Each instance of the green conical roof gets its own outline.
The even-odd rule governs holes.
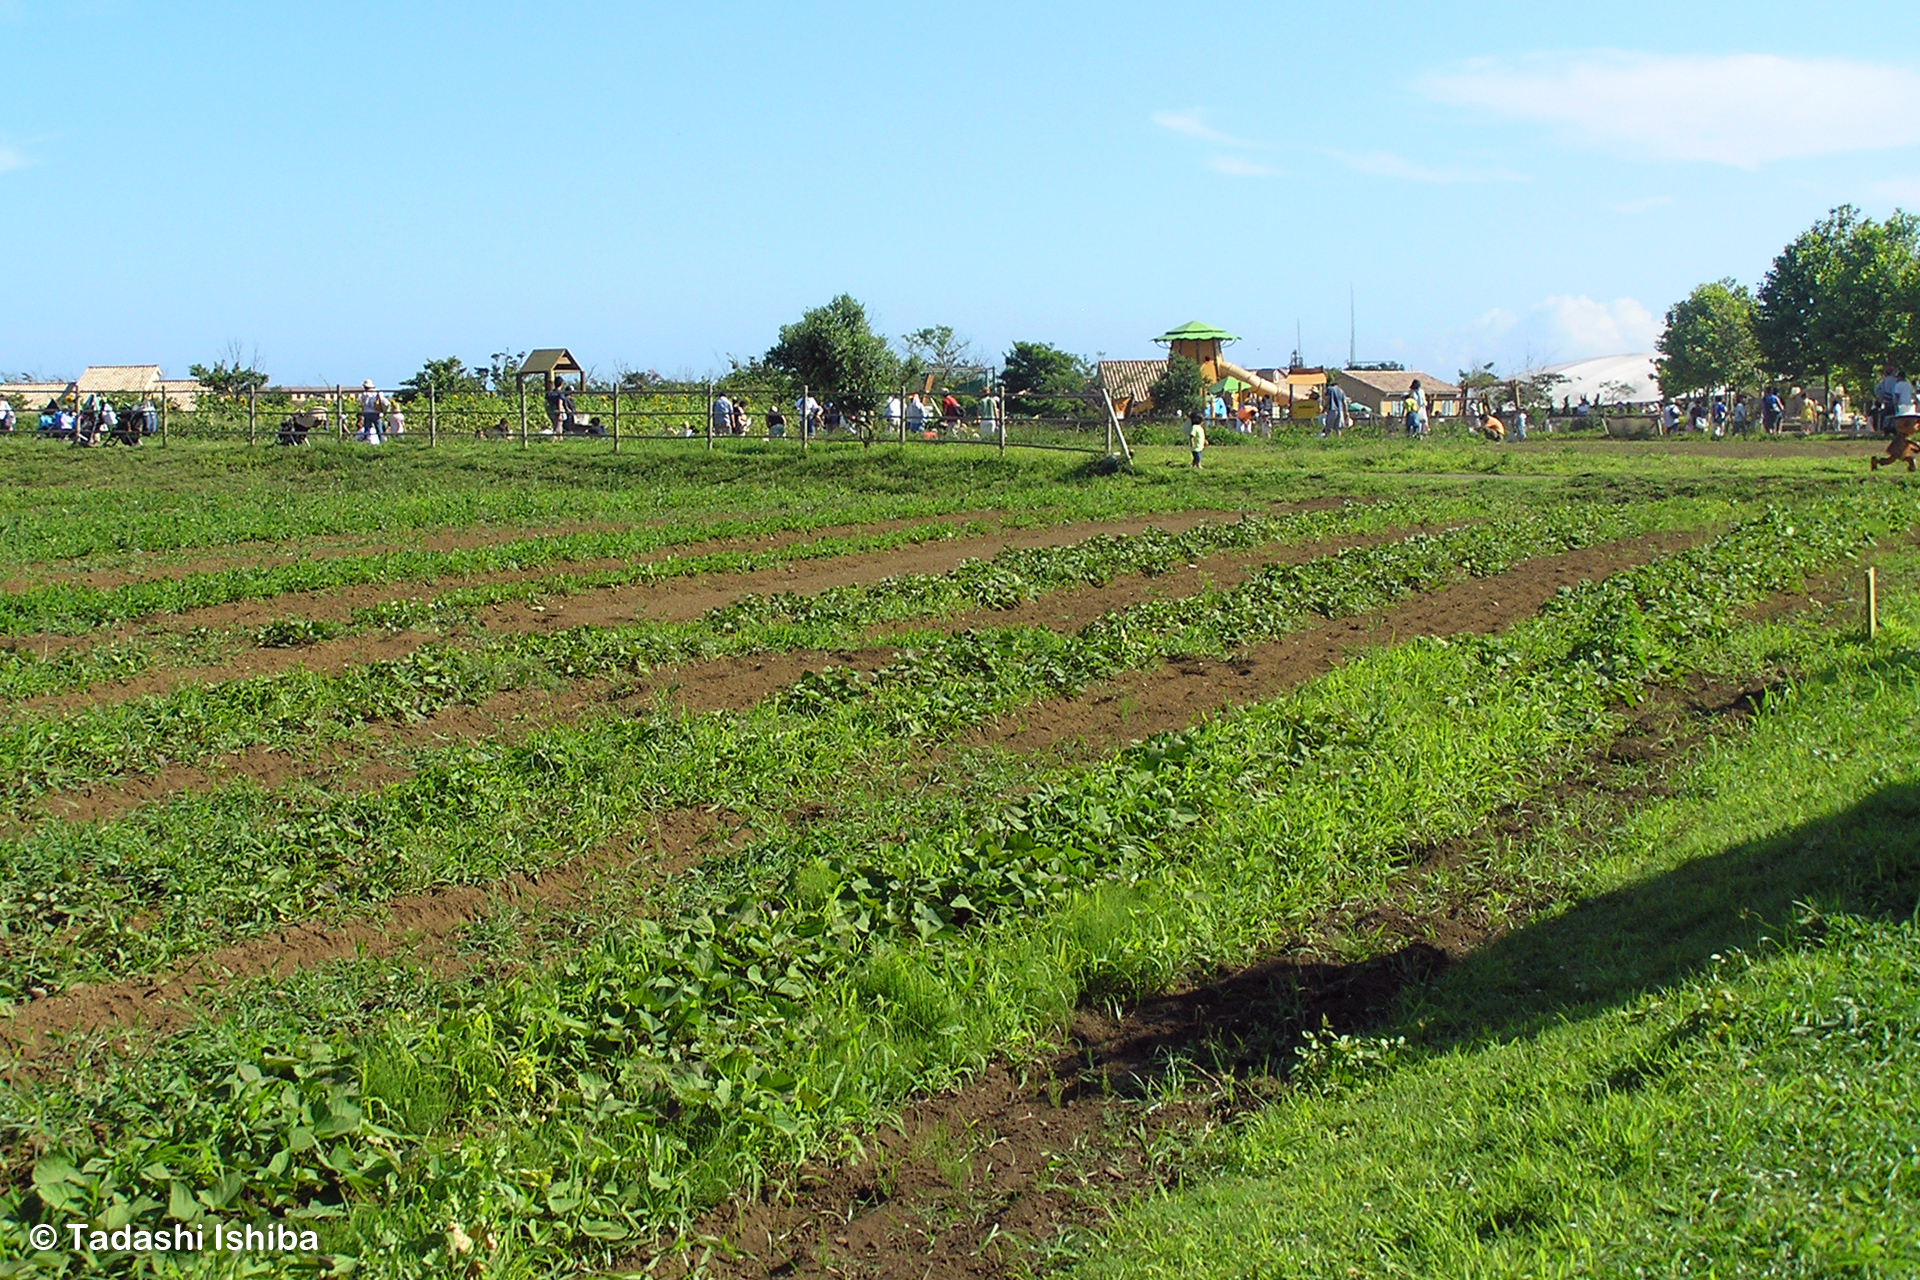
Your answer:
[[[1155,342],[1170,342],[1178,340],[1201,341],[1208,340],[1235,341],[1238,337],[1220,329],[1194,320],[1159,336]]]

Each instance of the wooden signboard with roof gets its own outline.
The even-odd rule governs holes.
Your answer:
[[[539,377],[544,392],[552,391],[556,383],[564,382],[569,377],[577,379],[579,389],[584,393],[585,385],[584,369],[566,348],[547,348],[530,351],[514,374],[520,402],[520,434],[523,447],[528,443],[528,425],[526,405],[526,385],[529,379]]]

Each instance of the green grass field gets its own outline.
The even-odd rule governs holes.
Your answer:
[[[1070,453],[690,442],[282,449],[184,442],[123,452],[0,439],[0,994],[13,1069],[0,1089],[0,1274],[436,1275],[1897,1276],[1920,1270],[1920,950],[1920,486],[1865,467],[1870,442],[1223,442],[1196,473],[1175,446],[1142,446],[1132,471],[1100,476]],[[294,1254],[70,1248],[69,1228],[155,1230],[175,1224],[311,1231]],[[1881,603],[1872,638],[1861,597],[1871,564]]]

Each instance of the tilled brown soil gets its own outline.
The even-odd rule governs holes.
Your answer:
[[[1424,852],[1383,899],[1338,907],[1263,962],[1210,975],[1113,1016],[1084,1007],[1076,1014],[1055,1056],[1022,1066],[994,1064],[962,1089],[911,1104],[897,1123],[874,1135],[861,1161],[794,1168],[758,1196],[737,1198],[707,1214],[671,1252],[632,1260],[659,1273],[744,1278],[810,1275],[917,1280],[1029,1276],[1040,1249],[1096,1231],[1120,1205],[1163,1187],[1181,1172],[1178,1155],[1157,1159],[1278,1092],[1305,1030],[1358,1034],[1377,1026],[1406,986],[1423,983],[1552,901],[1535,886],[1504,884],[1483,865],[1463,879],[1438,873],[1491,862],[1489,849],[1525,838],[1545,820],[1536,805],[1502,809],[1476,834]],[[1674,761],[1702,738],[1750,715],[1770,683],[1730,683],[1695,677],[1682,689],[1660,691],[1637,710],[1625,732],[1556,790],[1599,792],[1617,814],[1665,789],[1643,766]],[[1161,1088],[1175,1061],[1187,1063],[1185,1088]]]
[[[615,863],[628,868],[642,863],[656,876],[674,875],[726,842],[739,826],[736,816],[715,808],[667,812],[629,842],[539,873],[516,875],[490,885],[457,887],[402,896],[386,903],[379,918],[329,922],[311,921],[210,953],[167,973],[94,986],[77,986],[19,1007],[12,1018],[0,1024],[0,1040],[19,1063],[40,1056],[53,1038],[135,1028],[161,1033],[187,1025],[196,1015],[195,992],[262,975],[284,975],[322,962],[359,955],[378,957],[404,953],[428,960],[443,958],[456,933],[496,900],[562,906],[579,896],[597,874]]]
[[[968,559],[987,559],[1008,547],[1063,546],[1101,534],[1133,535],[1153,526],[1176,534],[1211,520],[1237,520],[1236,512],[1192,511],[1109,521],[1081,522],[934,541],[886,551],[835,556],[744,572],[701,573],[658,583],[586,590],[533,603],[515,602],[480,609],[475,623],[489,633],[544,632],[585,625],[618,626],[642,620],[683,621],[751,594],[813,594],[835,587],[870,583],[904,573],[946,573]],[[500,578],[524,580],[553,570],[475,579],[446,579],[436,583],[367,584],[323,593],[299,593],[222,605],[130,623],[81,636],[30,635],[0,642],[15,649],[51,652],[91,646],[132,634],[187,631],[199,626],[215,632],[249,629],[290,617],[341,623],[354,611],[394,600],[431,600],[442,592]],[[356,636],[295,649],[258,649],[224,664],[152,671],[127,681],[99,684],[80,692],[24,703],[38,711],[109,702],[179,687],[299,668],[336,672],[358,661],[401,658],[432,638],[419,632],[387,637]],[[803,535],[770,535],[764,540],[728,540],[746,550],[777,548],[830,535],[815,529]],[[719,549],[715,544],[669,549],[631,562],[641,563]],[[887,532],[882,526],[862,526],[851,532]],[[980,518],[955,516],[947,524]]]
[[[975,741],[997,741],[1034,751],[1069,743],[1075,754],[1096,754],[1153,732],[1184,727],[1229,705],[1263,700],[1329,670],[1355,648],[1414,635],[1496,630],[1535,612],[1559,587],[1637,564],[1703,536],[1689,533],[1656,535],[1523,564],[1505,574],[1464,583],[1410,601],[1373,620],[1333,622],[1253,651],[1274,651],[1263,661],[1175,665],[1109,683],[1146,692],[1140,699],[1122,704],[1111,688],[1043,704],[1022,714],[1010,729],[999,725],[975,736]],[[725,660],[659,676],[620,699],[668,697],[693,710],[748,704],[798,678],[799,672],[831,664],[872,669],[891,656],[886,649]],[[481,735],[510,722],[525,728],[578,712],[596,699],[605,705],[607,690],[601,682],[582,682],[563,703],[539,693],[504,694],[480,708],[458,708],[446,715],[470,719],[461,725],[440,717],[394,731],[418,737],[423,745],[440,737]],[[144,790],[123,801],[105,793],[76,799],[75,813],[100,818],[153,797]],[[464,924],[489,891],[477,888],[446,891],[460,905],[446,916],[448,932]],[[339,950],[300,956],[296,965],[353,953],[344,942]],[[110,999],[93,1021],[75,1025],[114,1026]],[[1207,666],[1232,670],[1232,681],[1206,680]],[[99,990],[141,990],[144,982],[135,980]],[[62,1004],[67,992],[28,1007]],[[266,939],[242,948],[272,948]],[[1195,687],[1207,690],[1206,696],[1187,696]]]
[[[385,531],[358,537],[314,536],[269,543],[241,543],[236,549],[197,554],[188,552],[141,552],[122,558],[128,567],[72,568],[59,565],[36,566],[0,582],[0,592],[15,593],[56,582],[107,590],[132,582],[176,579],[199,573],[218,572],[233,568],[267,567],[310,559],[329,559],[376,553],[394,546],[394,534]],[[434,552],[470,549],[521,539],[619,531],[635,526],[627,523],[605,522],[493,528],[483,526],[458,532],[409,531],[405,536],[407,549]]]
[[[554,693],[520,692],[495,695],[477,708],[452,707],[417,725],[375,727],[376,741],[420,745],[489,735],[516,718],[546,725],[611,702],[630,708],[657,697],[691,712],[746,708],[809,672],[836,665],[871,670],[893,657],[894,648],[883,645],[891,632],[923,624],[902,624],[901,628],[875,630],[876,647],[837,653],[798,651],[725,658],[661,670],[612,700],[603,682],[580,681]],[[1107,584],[1049,594],[1003,611],[980,611],[927,624],[951,631],[970,626],[1043,625],[1066,631],[1144,599],[1188,595],[1210,585],[1229,588],[1268,564],[1297,563],[1351,546],[1376,544],[1407,535],[1409,529],[1313,544],[1283,545],[1217,555],[1159,576],[1125,575]],[[49,795],[40,802],[40,811],[74,821],[103,821],[170,793],[207,788],[222,780],[243,776],[270,787],[298,776],[332,773],[323,762],[257,750],[233,754],[208,767],[170,766],[158,775],[107,781],[93,787]],[[293,651],[260,650],[260,654],[290,655],[286,665],[325,672],[343,669],[356,654],[391,660],[430,638],[407,633],[378,640],[356,637]],[[392,779],[389,773],[365,770],[357,777],[330,776],[329,781],[350,790]],[[105,697],[104,689],[69,698]]]
[[[1706,534],[1692,531],[1657,534],[1524,562],[1503,574],[1462,582],[1409,600],[1384,613],[1326,621],[1288,637],[1256,646],[1228,661],[1191,657],[1113,679],[1076,697],[1036,704],[973,733],[967,741],[1030,752],[1071,743],[1078,751],[1100,751],[1160,732],[1176,730],[1223,708],[1256,702],[1330,671],[1355,650],[1421,636],[1496,632],[1538,611],[1561,587],[1599,578],[1698,543]]]

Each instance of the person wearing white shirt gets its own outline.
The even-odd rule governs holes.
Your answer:
[[[984,391],[978,402],[979,428],[980,435],[983,440],[997,440],[999,435],[999,402],[990,389]]]
[[[1891,374],[1892,383],[1887,392],[1892,410],[1890,422],[1893,435],[1886,456],[1872,459],[1870,468],[1876,471],[1881,467],[1905,461],[1910,472],[1916,470],[1916,460],[1920,460],[1920,401],[1913,383],[1902,370]]]

